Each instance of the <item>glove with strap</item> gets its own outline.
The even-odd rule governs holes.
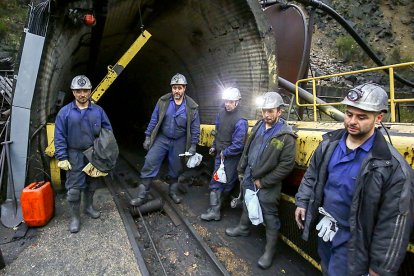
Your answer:
[[[337,222],[329,213],[325,211],[323,207],[319,207],[318,209],[320,214],[324,215],[324,216],[317,225],[315,229],[319,231],[318,236],[322,238],[324,242],[331,241],[332,241],[335,235],[338,230]]]
[[[61,160],[63,161],[59,161],[57,164],[58,167],[63,170],[67,171],[72,169],[71,165],[68,160]]]
[[[102,172],[95,167],[90,163],[88,163],[83,169],[82,171],[86,173],[88,175],[92,177],[99,177],[108,175],[108,173],[106,173]]]
[[[143,144],[143,148],[148,151],[150,146],[150,142],[151,142],[150,136],[146,136],[145,140]]]

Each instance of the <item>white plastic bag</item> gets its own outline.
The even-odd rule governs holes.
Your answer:
[[[227,179],[224,167],[224,160],[222,159],[219,167],[215,173],[214,172],[213,179],[216,181],[223,183],[227,183]]]
[[[257,194],[260,189],[253,191],[249,189],[246,189],[245,198],[245,202],[247,207],[249,218],[253,225],[257,225],[263,222],[263,216],[261,208]]]
[[[187,165],[188,168],[193,168],[199,166],[202,160],[203,156],[201,154],[197,153],[196,153],[190,157],[189,158],[186,165]]]

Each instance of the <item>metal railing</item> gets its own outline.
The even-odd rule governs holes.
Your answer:
[[[414,66],[414,60],[413,62],[409,62],[372,68],[342,73],[328,75],[309,78],[298,80],[296,83],[296,102],[297,106],[304,107],[313,107],[313,113],[314,121],[317,121],[317,107],[322,106],[331,106],[340,105],[340,102],[326,103],[317,103],[316,85],[316,81],[324,79],[328,79],[334,77],[357,74],[376,71],[384,70],[388,70],[389,78],[389,100],[390,108],[391,122],[395,122],[396,117],[395,112],[395,103],[403,103],[414,102],[414,98],[402,99],[395,99],[394,74],[394,69],[404,67],[410,66]],[[313,103],[307,104],[299,103],[299,84],[308,82],[312,82],[312,87]]]

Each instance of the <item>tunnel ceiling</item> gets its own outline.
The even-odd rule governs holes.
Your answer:
[[[274,52],[274,39],[271,35],[269,26],[257,0],[217,0],[201,1],[181,0],[177,1],[147,0],[138,1],[134,0],[66,1],[56,1],[52,12],[38,78],[36,94],[32,110],[32,125],[33,129],[46,122],[53,121],[58,108],[55,103],[65,94],[63,104],[73,99],[69,86],[71,79],[78,74],[87,74],[92,80],[95,87],[105,75],[109,64],[113,66],[139,35],[141,22],[146,30],[153,35],[101,99],[98,103],[107,111],[116,132],[121,133],[129,132],[141,136],[157,100],[161,95],[170,92],[169,81],[175,73],[180,72],[186,76],[189,83],[186,92],[200,104],[200,115],[202,123],[213,123],[215,115],[221,103],[221,88],[228,86],[238,86],[242,94],[241,110],[247,118],[255,118],[256,111],[251,104],[256,96],[275,86],[276,68]],[[82,25],[74,25],[68,18],[68,11],[75,8],[93,9],[97,18],[97,23],[93,28]]]

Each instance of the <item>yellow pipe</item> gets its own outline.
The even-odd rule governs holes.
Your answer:
[[[391,122],[395,122],[396,118],[395,113],[395,105],[394,100],[395,96],[394,91],[394,71],[392,67],[390,67],[389,70],[390,91],[390,108],[391,118]]]

